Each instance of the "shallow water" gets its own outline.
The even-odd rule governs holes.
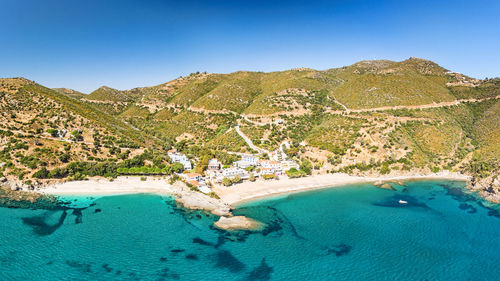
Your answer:
[[[177,208],[171,198],[154,195],[128,195],[97,198],[81,197],[71,198],[73,204],[54,211],[0,208],[0,280],[279,280],[500,280],[500,213],[497,206],[492,207],[477,197],[463,192],[464,183],[445,181],[415,181],[403,186],[395,186],[397,191],[378,189],[369,184],[349,186],[296,194],[242,205],[235,212],[266,222],[267,228],[259,233],[244,232],[228,233],[213,228],[212,223],[217,217]],[[401,205],[398,200],[405,200],[409,204]]]

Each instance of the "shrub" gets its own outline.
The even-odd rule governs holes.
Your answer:
[[[277,176],[273,174],[270,174],[266,175],[262,175],[262,178],[266,180],[275,179],[277,179]]]
[[[225,177],[224,179],[223,177],[222,184],[225,186],[230,186],[232,183],[231,179]]]
[[[240,176],[236,175],[231,181],[233,184],[236,183],[240,183],[242,180]]]
[[[70,155],[66,153],[67,154],[62,154],[59,158],[60,161],[64,163],[67,163],[69,161],[70,157]]]
[[[33,175],[34,178],[43,179],[44,179],[48,178],[49,172],[45,167],[42,167],[40,170],[36,171]]]
[[[179,175],[175,174],[171,177],[170,176],[169,183],[169,184],[173,184],[177,181],[181,179]]]
[[[53,137],[58,137],[58,130],[52,129],[48,129],[47,132],[48,133]]]
[[[289,178],[296,178],[305,176],[306,174],[305,172],[301,170],[297,170],[296,168],[292,168],[285,172]]]
[[[380,173],[383,174],[389,174],[391,170],[389,167],[389,164],[387,163],[383,163],[380,169]]]
[[[213,192],[211,192],[208,194],[211,198],[220,199],[220,198],[216,193],[212,191]]]

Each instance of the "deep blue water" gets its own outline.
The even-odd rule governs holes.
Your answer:
[[[349,186],[296,194],[241,205],[235,212],[267,223],[266,229],[258,233],[241,232],[229,233],[212,228],[212,224],[216,217],[176,207],[171,198],[154,195],[130,195],[95,198],[72,198],[75,208],[62,207],[55,211],[0,208],[0,280],[283,280],[500,280],[500,214],[498,206],[491,206],[476,196],[465,193],[462,182],[438,181],[418,181],[395,187],[397,191],[379,189],[369,184]],[[398,204],[399,199],[408,201],[407,205]]]

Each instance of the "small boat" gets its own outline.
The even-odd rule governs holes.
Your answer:
[[[399,200],[398,203],[401,204],[408,204],[408,202],[403,200]]]

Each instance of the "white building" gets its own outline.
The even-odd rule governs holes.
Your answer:
[[[236,167],[244,169],[252,166],[256,166],[248,162],[241,160],[235,162],[232,164]]]
[[[276,161],[266,160],[261,160],[259,161],[258,161],[260,166],[264,168],[280,169],[281,167],[281,163]]]
[[[284,160],[286,161],[281,161],[281,164],[280,162],[283,171],[287,171],[293,168],[299,169],[299,166],[295,161],[291,160]]]
[[[260,157],[249,154],[244,154],[243,156],[242,154],[242,159],[233,163],[237,167],[242,168],[244,169],[252,166],[256,166],[259,159],[259,158]]]
[[[220,170],[222,166],[220,162],[215,158],[213,159],[211,159],[208,164],[208,170]]]
[[[260,175],[274,175],[275,173],[274,169],[268,168],[261,168]]]
[[[251,164],[256,165],[258,160],[259,160],[259,157],[254,155],[249,154],[246,154],[242,155],[242,157],[241,161],[246,161],[244,162],[253,163]]]
[[[239,168],[231,167],[233,168],[222,169],[222,176],[225,177],[232,179],[233,178],[237,176],[238,176],[242,179],[247,179],[249,178],[249,174],[246,170]]]
[[[184,174],[184,176],[188,182],[191,181],[203,182],[203,178],[201,174],[197,173],[186,173],[188,174]]]
[[[194,186],[200,191],[203,193],[207,194],[211,192],[211,190],[206,184],[202,183],[199,182],[195,180],[190,180],[192,181],[188,181],[188,183]]]
[[[283,170],[280,162],[267,160],[262,160],[258,162],[261,167],[261,174],[270,174],[281,175],[283,172]]]
[[[181,163],[184,167],[184,169],[188,170],[192,169],[192,165],[188,158],[183,154],[181,153],[179,153],[175,150],[169,150],[168,153],[168,155],[173,163]]]

